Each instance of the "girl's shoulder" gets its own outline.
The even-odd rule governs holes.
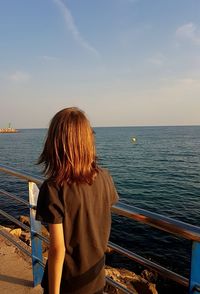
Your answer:
[[[45,179],[41,185],[40,187],[40,191],[43,187],[43,189],[49,189],[47,188],[58,190],[60,189],[59,185],[56,184],[53,180],[49,179]]]
[[[106,186],[106,190],[109,191],[109,195],[111,203],[111,206],[119,200],[119,197],[116,189],[115,186],[113,179],[108,169],[104,168],[100,168],[99,173],[102,179],[103,187],[105,188]]]
[[[98,173],[103,176],[111,177],[111,175],[108,169],[106,168],[98,167]]]
[[[100,167],[99,170],[97,178],[98,176],[99,178],[99,180],[105,182],[103,183],[107,183],[109,185],[113,186],[114,184],[114,182],[112,176],[107,168],[104,168]]]

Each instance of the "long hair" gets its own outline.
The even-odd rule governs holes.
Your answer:
[[[44,169],[43,171],[47,178],[60,185],[65,181],[69,184],[75,183],[87,183],[91,185],[98,172],[98,169],[96,161],[96,152],[93,131],[88,120],[83,111],[75,107],[66,108],[55,114],[51,121],[43,150],[38,160],[38,164],[44,164]]]

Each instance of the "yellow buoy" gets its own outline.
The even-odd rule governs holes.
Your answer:
[[[136,143],[137,141],[136,137],[132,137],[131,140],[132,143]]]

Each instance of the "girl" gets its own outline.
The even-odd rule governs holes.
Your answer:
[[[106,250],[110,232],[111,220],[111,206],[119,199],[111,177],[108,172],[97,165],[96,158],[96,154],[93,131],[88,120],[83,112],[77,108],[74,107],[61,110],[54,116],[50,124],[44,148],[39,158],[39,163],[44,164],[44,173],[47,178],[41,186],[37,206],[36,219],[48,223],[50,236],[50,244],[47,262],[42,282],[44,293],[55,294],[64,293],[85,294],[102,294],[105,283],[104,262],[104,254]]]

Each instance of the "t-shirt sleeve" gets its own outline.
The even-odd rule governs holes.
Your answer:
[[[39,192],[36,211],[36,220],[42,221],[46,223],[56,224],[61,223],[62,223],[64,215],[64,209],[60,193],[59,192],[55,185],[46,181],[41,185],[40,192]]]
[[[114,183],[112,176],[108,173],[109,177],[110,185],[110,190],[111,194],[110,192],[111,200],[111,206],[115,204],[117,201],[118,203],[119,197],[119,196]]]

